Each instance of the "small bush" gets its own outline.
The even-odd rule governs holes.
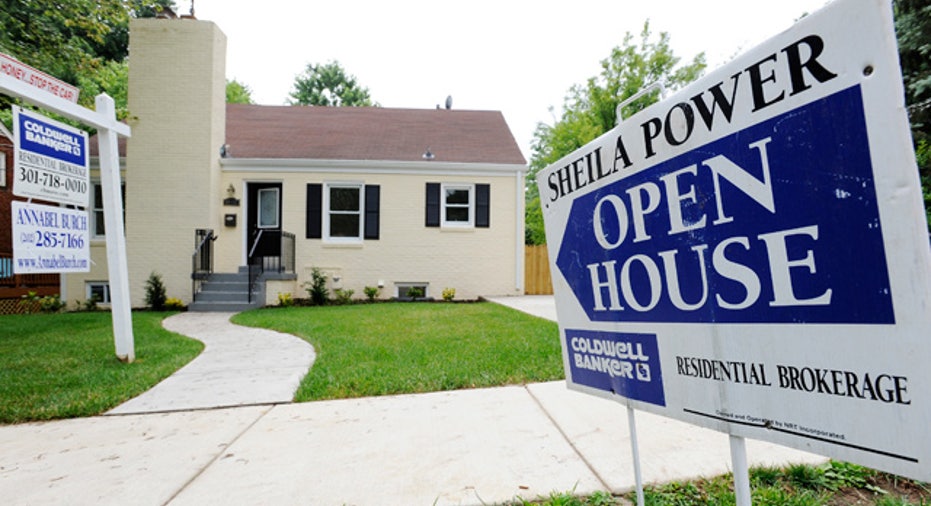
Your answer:
[[[165,309],[165,304],[167,299],[166,290],[160,274],[153,271],[147,280],[145,290],[146,291],[145,300],[147,306],[156,311],[161,311]]]
[[[415,286],[407,288],[406,296],[413,299],[423,298],[425,294],[423,288]]]
[[[365,286],[363,290],[366,297],[369,302],[374,302],[378,296],[380,292],[380,288],[376,286]]]
[[[67,305],[61,301],[60,295],[56,294],[42,297],[39,301],[40,309],[42,312],[49,313],[55,313],[59,312]]]
[[[181,299],[175,298],[168,298],[165,302],[165,309],[172,311],[180,311],[185,309],[185,305]]]
[[[348,289],[336,289],[334,292],[335,296],[335,300],[336,304],[341,305],[345,305],[351,303],[352,297],[354,290]]]
[[[41,299],[35,291],[30,291],[26,294],[21,296],[19,304],[25,314],[30,314],[37,311],[40,305],[39,301]]]
[[[455,288],[445,288],[442,293],[442,296],[443,300],[448,302],[452,301],[455,297],[456,292]]]
[[[312,281],[304,284],[310,298],[311,304],[321,306],[327,304],[329,297],[329,292],[326,286],[326,275],[323,271],[316,267],[314,267],[311,273]]]
[[[280,293],[280,291],[277,295],[278,301],[278,305],[282,307],[290,307],[294,305],[294,300],[291,293]]]
[[[92,294],[89,298],[83,301],[77,300],[75,302],[77,311],[87,311],[89,312],[98,310],[98,304],[99,300],[97,294]]]

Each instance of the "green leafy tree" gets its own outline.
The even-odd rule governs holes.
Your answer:
[[[909,115],[923,190],[924,200],[929,225],[931,229],[931,0],[896,0],[894,4],[895,24],[906,97],[906,102]]]
[[[656,40],[651,35],[649,22],[645,22],[637,42],[629,32],[625,35],[622,45],[613,49],[609,57],[601,61],[602,73],[588,79],[585,84],[572,86],[565,100],[561,117],[552,125],[539,123],[534,133],[530,169],[527,176],[526,230],[525,243],[530,244],[544,244],[545,237],[540,199],[536,184],[536,176],[539,171],[598,137],[616,126],[616,109],[618,104],[654,82],[662,82],[668,90],[675,91],[699,77],[707,66],[702,52],[686,65],[679,65],[680,59],[674,55],[669,45],[669,35],[662,31]],[[657,101],[658,91],[640,98],[625,107],[624,114],[627,117]]]
[[[173,0],[70,0],[66,2],[47,0],[5,0],[0,16],[0,51],[11,55],[62,80],[75,85],[94,80],[94,74],[100,71],[110,62],[124,62],[128,53],[128,27],[130,17],[154,16],[161,9],[174,6]],[[93,104],[94,95],[83,91],[78,101],[84,105]]]
[[[356,77],[347,73],[336,60],[326,64],[308,64],[304,72],[296,77],[293,90],[290,94],[289,105],[340,106],[378,106],[371,99],[368,89],[358,84]]]
[[[66,2],[47,0],[4,0],[0,15],[0,52],[8,54],[27,64],[80,88],[79,104],[93,109],[96,95],[104,91],[114,98],[119,119],[127,117],[126,104],[128,73],[127,66],[129,21],[130,17],[152,17],[165,8],[173,8],[174,0],[70,0]],[[10,105],[15,100],[0,94],[0,121],[11,125]]]
[[[234,79],[230,81],[228,78],[226,86],[226,103],[245,104],[253,104],[254,102],[251,95],[252,91],[248,86]]]

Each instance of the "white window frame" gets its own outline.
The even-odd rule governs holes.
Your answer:
[[[325,242],[336,243],[362,244],[363,240],[365,211],[364,183],[358,182],[324,182],[323,195],[323,238]],[[359,207],[358,211],[333,211],[330,206],[330,195],[332,189],[353,189],[358,192],[359,202]],[[333,237],[330,230],[331,216],[335,214],[338,215],[358,215],[358,226],[357,235],[353,237]]]
[[[109,283],[104,281],[87,281],[85,284],[85,296],[86,300],[90,300],[93,293],[91,288],[98,287],[102,287],[104,295],[103,300],[98,300],[97,303],[100,304],[111,304],[111,295],[110,290]]]
[[[263,188],[258,190],[256,207],[258,215],[256,225],[258,229],[276,229],[280,228],[280,188]],[[264,214],[263,201],[263,194],[267,194],[269,193],[274,194],[275,198],[274,220],[273,223],[267,224],[263,223]]]
[[[103,191],[101,181],[97,180],[91,182],[91,192],[89,206],[89,213],[88,218],[90,221],[90,235],[91,239],[105,239],[106,233],[99,233],[97,229],[97,214],[103,215],[104,211],[103,202]],[[125,228],[125,182],[121,182],[121,188],[123,204],[124,226]],[[97,192],[97,188],[100,188],[101,198],[100,207],[96,207],[96,203],[95,199]]]
[[[7,177],[6,154],[4,153],[0,153],[0,188],[6,188],[7,185],[6,181]]]
[[[411,288],[423,288],[424,293],[423,298],[429,297],[429,282],[397,282],[396,287],[395,297],[399,299],[407,299],[407,291]]]
[[[474,184],[456,183],[442,183],[440,190],[440,199],[441,227],[446,228],[474,228],[475,218],[476,197]],[[468,190],[468,205],[456,204],[447,204],[447,190]],[[467,222],[459,221],[451,221],[447,220],[447,207],[461,208],[468,207],[468,218]]]

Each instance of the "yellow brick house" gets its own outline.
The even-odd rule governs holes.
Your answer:
[[[277,303],[278,293],[306,298],[305,285],[316,267],[327,276],[328,288],[350,290],[360,299],[366,286],[381,287],[380,298],[404,297],[412,286],[424,289],[426,297],[440,298],[444,288],[455,288],[457,299],[523,294],[523,216],[525,161],[500,111],[243,105],[225,104],[225,36],[214,23],[189,19],[135,19],[130,24],[129,99],[131,138],[125,142],[125,222],[132,305],[143,306],[145,281],[151,272],[161,273],[170,297],[178,297],[198,310],[231,310]],[[106,259],[101,233],[92,245],[93,271],[85,276],[69,275],[64,283],[68,300],[97,295],[106,299]]]

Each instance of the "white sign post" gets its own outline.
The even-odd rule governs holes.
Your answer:
[[[920,187],[906,112],[889,0],[838,0],[659,103],[632,116],[612,130],[538,174],[568,387],[729,434],[736,466],[744,451],[743,438],[761,439],[927,481],[931,478],[931,369],[924,363],[931,354],[931,259]]]
[[[130,136],[130,128],[116,119],[113,100],[104,93],[96,97],[97,112],[87,109],[65,99],[72,97],[46,85],[40,80],[24,80],[21,73],[7,71],[8,67],[0,65],[0,92],[23,99],[45,109],[94,127],[98,130],[101,178],[104,196],[104,211],[107,231],[106,238],[111,299],[111,312],[113,321],[116,355],[121,361],[132,362],[135,358],[131,308],[128,285],[128,276],[122,208],[122,197],[120,191],[119,158],[116,135]],[[2,62],[11,59],[3,55]]]

